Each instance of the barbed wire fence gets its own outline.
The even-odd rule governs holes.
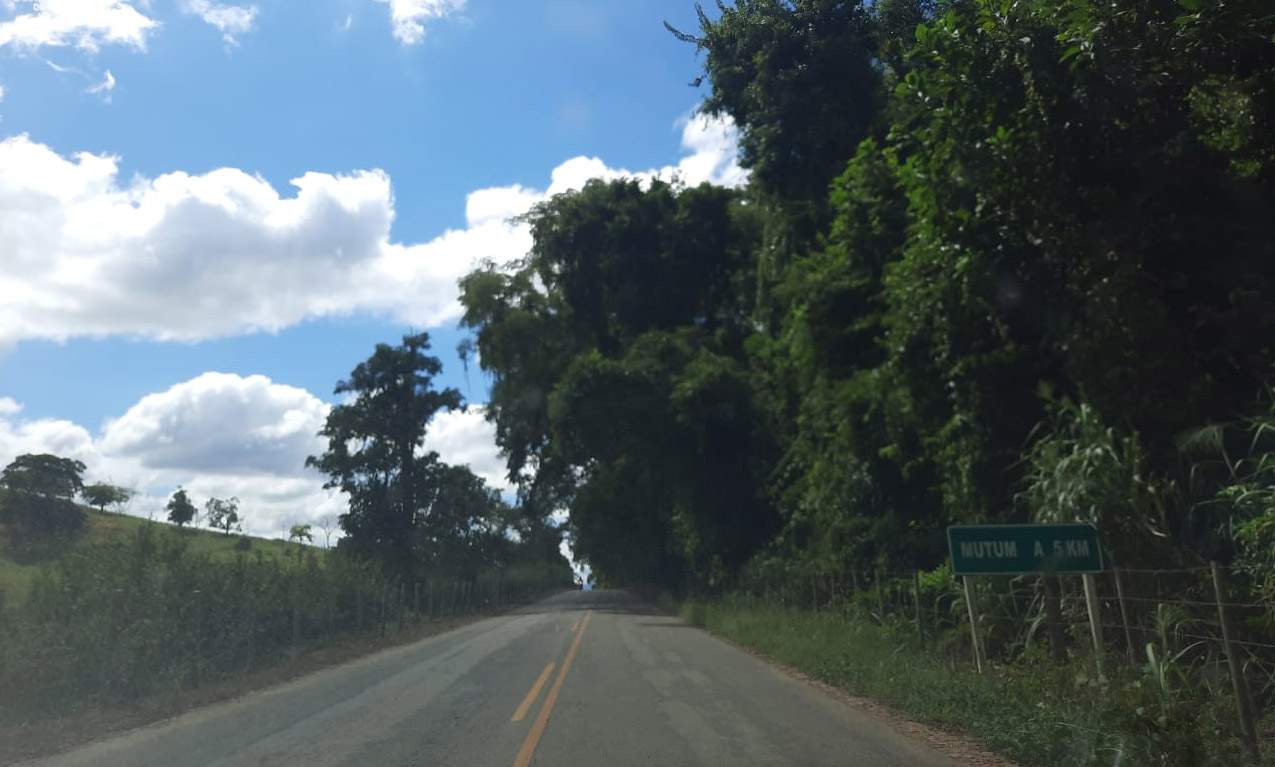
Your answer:
[[[1259,598],[1244,569],[1214,563],[1172,568],[1110,568],[1092,575],[1093,598],[1087,598],[1081,575],[1031,575],[976,576],[969,594],[947,570],[935,572],[879,568],[833,573],[793,573],[744,576],[739,585],[745,598],[792,608],[842,612],[853,618],[887,624],[926,645],[942,639],[945,649],[982,672],[984,664],[1009,664],[1031,647],[1045,647],[1056,661],[1088,659],[1100,680],[1122,668],[1141,670],[1172,664],[1197,671],[1212,680],[1227,680],[1228,694],[1233,695],[1240,734],[1250,753],[1258,750],[1257,722],[1262,711],[1275,707],[1275,603]]]

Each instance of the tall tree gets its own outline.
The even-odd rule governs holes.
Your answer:
[[[404,571],[412,566],[412,538],[436,491],[437,454],[420,452],[429,423],[438,411],[459,409],[464,402],[456,388],[434,389],[433,380],[443,369],[439,359],[428,354],[430,347],[428,334],[405,335],[400,346],[379,344],[370,358],[356,366],[349,379],[338,383],[334,393],[349,396],[352,401],[333,407],[320,434],[328,440],[328,449],[320,456],[310,456],[305,463],[329,475],[325,487],[342,489],[350,499],[349,511],[340,518],[347,547],[385,559],[392,566]]]

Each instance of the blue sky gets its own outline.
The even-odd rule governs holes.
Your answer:
[[[259,497],[263,527],[285,516],[306,518],[333,507],[301,469],[278,468],[310,451],[334,384],[379,342],[393,342],[410,330],[428,329],[446,368],[441,383],[458,387],[476,405],[487,398],[482,373],[459,365],[454,283],[479,257],[505,262],[526,252],[527,233],[507,220],[544,195],[576,188],[588,177],[677,173],[690,182],[741,183],[732,125],[690,115],[703,94],[687,85],[701,68],[693,48],[669,36],[661,21],[693,29],[695,13],[691,0],[600,3],[581,0],[343,0],[224,2],[197,0],[0,0],[0,460],[35,449],[78,455],[96,472],[159,494],[172,485]],[[436,448],[496,480],[499,461],[480,410],[439,425]]]

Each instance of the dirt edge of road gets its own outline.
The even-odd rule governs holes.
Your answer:
[[[194,709],[223,702],[285,683],[314,672],[444,633],[487,618],[509,613],[526,606],[518,603],[505,608],[453,617],[430,619],[414,625],[406,624],[398,631],[391,630],[384,636],[364,636],[335,639],[312,648],[279,663],[243,674],[224,677],[197,688],[154,695],[130,705],[91,705],[62,717],[0,728],[0,766],[55,755],[94,741],[173,718]]]
[[[911,739],[921,741],[938,752],[962,764],[971,767],[1019,767],[1017,764],[995,753],[973,738],[943,730],[913,721],[896,711],[872,699],[855,696],[843,689],[815,679],[798,669],[776,660],[754,649],[701,628],[712,636],[758,659],[788,676],[815,688],[848,706],[879,721]]]

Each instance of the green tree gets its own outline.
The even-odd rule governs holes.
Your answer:
[[[179,487],[170,498],[166,506],[169,521],[181,527],[191,522],[195,515],[196,508],[183,488]]]
[[[313,537],[311,530],[312,526],[308,524],[294,524],[289,530],[288,540],[299,542],[312,543]]]
[[[133,494],[129,489],[111,484],[98,482],[84,486],[82,493],[85,500],[89,505],[94,506],[104,513],[107,506],[117,506],[127,503]]]
[[[239,500],[236,496],[228,499],[219,499],[214,497],[208,499],[205,505],[205,519],[210,527],[221,530],[228,536],[233,530],[240,529],[242,520],[239,514]],[[193,515],[193,506],[191,511]]]
[[[86,468],[83,462],[50,454],[23,454],[15,458],[0,474],[0,484],[11,492],[37,496],[44,499],[70,501],[83,489],[82,475]]]
[[[75,496],[83,488],[82,477],[85,467],[82,462],[49,454],[24,454],[16,457],[0,474],[0,486],[7,491],[0,501],[0,514],[7,523],[13,543],[19,547],[35,544],[52,536],[77,532],[83,526],[84,514],[74,503]]]
[[[514,270],[482,269],[461,281],[466,324],[474,330],[483,368],[494,375],[487,416],[496,422],[498,443],[508,452],[510,477],[519,482],[525,509],[541,516],[567,506],[578,555],[615,577],[681,587],[688,572],[707,582],[738,564],[767,536],[773,516],[759,488],[769,439],[755,425],[751,389],[742,359],[752,323],[754,253],[761,226],[738,192],[709,186],[685,188],[660,182],[589,182],[581,192],[555,197],[529,214],[534,244],[528,258]]]
[[[379,344],[371,357],[354,368],[349,379],[338,383],[335,394],[349,395],[352,401],[333,407],[320,434],[328,440],[328,449],[320,456],[310,456],[306,462],[329,476],[326,487],[342,489],[350,499],[349,511],[340,518],[345,535],[342,545],[364,554],[375,555],[403,573],[412,567],[412,543],[414,534],[436,493],[437,453],[420,451],[431,418],[441,410],[452,410],[462,407],[461,393],[452,388],[435,390],[432,380],[442,371],[441,361],[429,354],[429,334],[405,335],[400,346]]]

